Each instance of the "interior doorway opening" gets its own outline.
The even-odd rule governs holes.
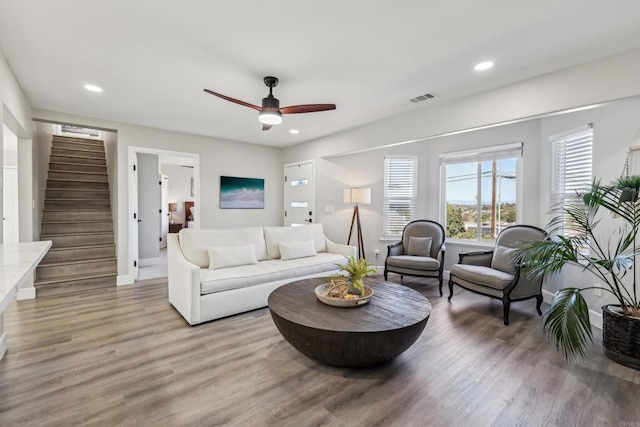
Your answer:
[[[131,222],[129,235],[130,241],[130,270],[131,282],[167,277],[166,242],[168,233],[178,232],[183,228],[199,228],[200,223],[199,218],[200,205],[199,190],[199,154],[171,151],[141,147],[129,147],[129,184],[130,194],[129,207]]]

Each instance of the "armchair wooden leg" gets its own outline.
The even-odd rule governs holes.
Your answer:
[[[539,315],[542,315],[541,306],[541,305],[543,301],[543,296],[541,295],[537,295],[536,298],[537,303],[536,308]]]
[[[442,291],[443,284],[443,280],[442,276],[439,276],[439,289],[440,297],[444,296],[443,295],[443,289]]]
[[[450,301],[452,299],[453,295],[453,283],[450,279],[448,283],[449,291],[449,295],[448,300]]]
[[[503,302],[503,320],[505,325],[509,325],[509,318],[510,304],[510,300],[508,299],[504,299]]]
[[[385,265],[384,274],[384,278],[386,282],[388,278],[388,271]]]

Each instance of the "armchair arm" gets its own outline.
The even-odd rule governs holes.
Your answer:
[[[438,254],[438,258],[437,258],[441,266],[441,270],[443,268],[444,264],[444,260],[445,256],[446,248],[445,244],[443,243]]]
[[[403,255],[404,251],[403,246],[401,241],[399,241],[388,245],[388,252],[387,256],[394,256]]]
[[[490,266],[493,255],[493,250],[489,251],[479,251],[463,253],[459,254],[459,264],[463,264],[485,266]]]
[[[168,287],[169,301],[191,326],[200,323],[200,304],[199,302],[201,290],[200,277],[200,268],[196,265],[189,262],[184,256],[176,233],[168,234],[167,248],[168,270]]]
[[[348,245],[335,243],[331,241],[325,237],[326,245],[327,252],[332,253],[343,255],[347,257],[351,256],[355,258],[357,255],[357,247],[355,246]]]

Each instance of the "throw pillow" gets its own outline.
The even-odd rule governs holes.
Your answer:
[[[314,240],[310,238],[310,240],[295,242],[287,243],[289,242],[278,242],[279,249],[282,261],[293,259],[316,256],[317,254],[315,247]]]
[[[496,245],[494,249],[493,255],[491,263],[491,268],[505,272],[511,274],[515,274],[516,268],[515,262],[513,261],[513,257],[518,249],[519,248],[511,248],[499,245]]]
[[[220,247],[208,247],[208,252],[210,261],[209,268],[212,269],[216,269],[253,264],[257,264],[257,260],[255,252],[255,244],[249,244],[247,245]]]
[[[418,237],[410,236],[407,254],[411,256],[430,257],[431,248],[432,244],[432,237]]]

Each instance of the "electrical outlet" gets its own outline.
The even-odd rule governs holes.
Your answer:
[[[379,256],[379,251],[380,250],[376,249],[374,251],[375,256]]]
[[[601,289],[602,285],[600,284],[596,284],[594,285],[598,288],[594,291],[595,296],[600,297],[602,297],[602,291]]]

